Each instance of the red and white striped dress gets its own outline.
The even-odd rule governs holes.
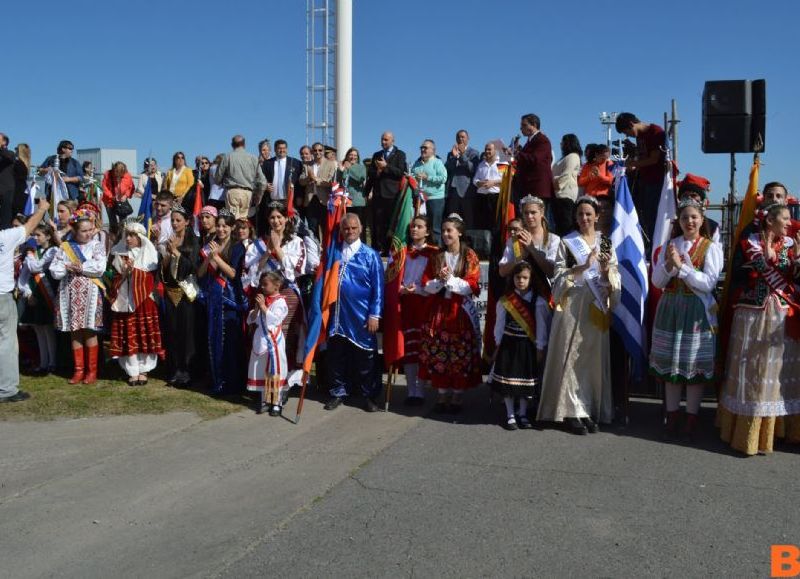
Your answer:
[[[287,387],[288,366],[287,362],[285,338],[282,329],[282,324],[288,313],[288,308],[285,298],[279,294],[272,296],[265,296],[268,311],[264,312],[257,306],[249,312],[247,323],[255,326],[250,358],[248,366],[247,387],[248,391],[266,392],[266,379],[272,376],[279,376],[281,381],[281,395]]]

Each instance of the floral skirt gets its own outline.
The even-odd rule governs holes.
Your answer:
[[[432,328],[430,322],[426,322],[423,326],[421,345],[419,354],[420,368],[419,377],[424,380],[430,380],[433,388],[464,390],[472,388],[481,383],[480,360],[478,349],[478,341],[469,319],[465,323],[455,324],[461,328]]]

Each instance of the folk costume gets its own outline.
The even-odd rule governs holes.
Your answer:
[[[408,393],[409,405],[419,405],[425,399],[425,381],[419,379],[419,362],[422,326],[428,315],[428,299],[422,281],[423,274],[430,260],[434,257],[438,250],[436,246],[424,243],[420,246],[408,246],[403,273],[402,287],[415,287],[413,293],[401,294],[400,299],[401,321],[404,340],[404,356],[403,361]]]
[[[197,298],[196,265],[199,253],[199,242],[190,227],[186,227],[181,245],[178,249],[178,255],[174,255],[166,251],[166,247],[162,245],[162,256],[160,270],[160,279],[163,286],[162,314],[161,321],[163,333],[163,343],[166,353],[168,383],[177,386],[187,386],[191,380],[191,371],[195,357],[196,347],[195,335],[197,330],[196,326]],[[185,217],[187,213],[180,205],[175,205]]]
[[[158,311],[153,295],[158,259],[157,250],[148,238],[144,226],[139,223],[125,223],[122,239],[111,251],[114,275],[109,293],[111,304],[111,337],[109,355],[118,360],[121,367],[131,379],[149,373],[156,367],[158,357],[163,357],[163,352]],[[124,236],[129,233],[134,233],[141,241],[140,247],[128,247]]]
[[[667,382],[680,383],[708,382],[714,379],[717,324],[717,306],[714,293],[723,265],[723,254],[720,245],[702,236],[691,242],[680,236],[669,241],[656,252],[656,259],[652,279],[654,285],[663,291],[656,313],[652,335],[650,358],[650,373]],[[666,252],[668,244],[673,244],[681,256],[684,265],[669,272],[666,268]]]
[[[480,331],[476,307],[473,298],[479,291],[480,270],[478,256],[467,247],[463,261],[460,253],[452,254],[443,248],[434,258],[429,260],[422,277],[425,290],[429,297],[428,316],[422,327],[422,337],[420,353],[420,377],[431,381],[432,386],[440,390],[452,390],[461,391],[472,388],[481,383],[480,354]],[[438,280],[439,270],[445,263],[454,274],[446,281]]]
[[[247,301],[244,296],[240,277],[236,273],[244,257],[242,246],[230,239],[231,249],[228,263],[234,270],[234,275],[230,278],[210,260],[210,244],[205,245],[200,252],[200,259],[208,263],[206,273],[201,280],[208,324],[208,347],[211,378],[211,390],[215,393],[234,393],[242,386],[243,380],[242,366],[239,362],[243,349],[243,316],[247,309]]]
[[[58,285],[50,273],[49,268],[58,248],[52,246],[45,249],[38,247],[34,249],[29,249],[24,258],[18,280],[17,286],[20,296],[26,300],[25,308],[20,319],[20,324],[30,325],[34,330],[37,340],[39,352],[39,371],[50,372],[54,370],[57,365],[56,350],[56,339],[53,325]]]
[[[96,341],[93,336],[84,341],[77,341],[79,347],[75,347],[75,332],[86,330],[93,332],[100,330],[103,324],[103,294],[106,288],[101,278],[106,270],[107,257],[105,243],[102,238],[96,236],[82,244],[72,240],[63,242],[55,254],[50,266],[50,273],[55,280],[60,280],[55,310],[55,328],[63,332],[73,332],[72,349],[74,369],[74,374],[69,382],[73,384],[82,382],[89,384],[96,382],[99,351],[99,343],[89,345],[88,340]],[[76,222],[89,219],[89,212],[79,209],[73,218]],[[69,263],[80,265],[81,269],[79,273],[68,272],[65,266]]]
[[[589,418],[606,423],[612,421],[613,409],[611,386],[609,346],[609,330],[612,310],[619,298],[620,284],[616,255],[609,239],[597,232],[594,247],[590,247],[578,232],[574,231],[563,238],[557,254],[553,299],[556,305],[553,318],[537,420],[561,422],[568,418]],[[584,273],[572,273],[572,267],[586,264],[593,249],[610,254],[608,280],[604,280],[596,260]]]
[[[288,369],[293,370],[301,367],[304,348],[306,328],[306,316],[301,293],[297,280],[304,272],[306,265],[306,247],[301,237],[293,236],[280,247],[284,258],[279,260],[276,254],[269,249],[268,239],[260,238],[254,240],[245,253],[243,269],[246,282],[245,292],[252,295],[259,286],[259,276],[266,271],[279,271],[285,280],[280,292],[286,302],[288,313],[283,319],[282,328],[285,338]]]
[[[718,416],[722,440],[747,455],[772,452],[774,436],[784,435],[789,442],[800,442],[800,310],[797,289],[793,281],[798,269],[796,245],[790,237],[783,236],[774,241],[775,261],[768,258],[762,234],[753,232],[741,240],[730,269],[735,289],[731,295],[734,306],[724,381],[721,392]]]
[[[247,390],[261,393],[260,414],[266,405],[271,406],[269,414],[274,415],[280,413],[284,396],[287,390],[288,369],[285,342],[282,325],[289,312],[285,298],[279,294],[272,296],[265,296],[266,312],[262,311],[257,304],[248,314],[247,323],[255,327],[250,357],[248,367]]]
[[[494,391],[505,397],[531,397],[538,382],[535,345],[536,339],[536,325],[533,301],[535,296],[531,290],[521,293],[516,289],[501,297],[496,307],[496,317],[494,336],[497,347],[497,354],[490,375],[490,383]]]
[[[338,300],[331,306],[326,357],[331,387],[330,394],[335,399],[340,399],[348,395],[348,390],[358,386],[368,400],[374,399],[379,393],[381,386],[377,355],[377,336],[367,331],[368,318],[379,319],[382,315],[384,288],[384,273],[382,263],[377,252],[358,239],[353,242],[343,244],[338,283]]]

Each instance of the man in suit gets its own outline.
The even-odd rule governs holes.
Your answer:
[[[281,201],[288,204],[290,189],[296,188],[303,173],[303,165],[300,160],[288,156],[288,144],[284,139],[279,139],[274,142],[275,156],[263,162],[261,167],[267,181],[266,194],[259,203],[258,220],[259,235],[265,233],[267,222],[267,207],[271,201]],[[295,194],[294,199],[294,207],[299,208],[304,200]]]
[[[326,215],[326,208],[332,184],[335,180],[338,167],[337,163],[324,158],[324,146],[320,143],[315,143],[311,146],[313,158],[312,163],[304,165],[299,181],[305,188],[305,196],[304,203],[306,220],[310,230],[321,239],[320,227],[324,226]]]
[[[373,211],[373,229],[374,235],[372,242],[375,249],[382,253],[386,253],[388,249],[387,237],[395,201],[399,192],[400,181],[407,170],[406,154],[395,146],[393,133],[388,131],[381,134],[381,150],[374,153],[368,172],[368,176],[365,191],[371,200]]]
[[[540,118],[534,114],[526,114],[521,117],[520,130],[523,136],[527,137],[527,141],[523,147],[515,153],[517,164],[517,169],[513,184],[513,199],[516,206],[522,197],[530,195],[542,198],[547,206],[554,194],[552,167],[553,160],[551,142],[540,130]]]
[[[472,180],[480,160],[478,151],[469,146],[469,136],[467,131],[462,129],[456,133],[456,142],[448,154],[445,165],[447,169],[448,179],[446,190],[446,199],[447,207],[444,214],[457,213],[462,216],[467,229],[475,229],[475,205],[476,201],[475,190]]]

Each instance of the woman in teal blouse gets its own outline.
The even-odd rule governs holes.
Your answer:
[[[366,199],[364,194],[364,190],[367,176],[365,164],[361,163],[359,151],[355,148],[350,148],[346,153],[340,167],[340,174],[339,181],[349,194],[353,204],[346,211],[357,214],[363,225],[361,236],[363,242],[366,242],[367,217],[366,208]]]

